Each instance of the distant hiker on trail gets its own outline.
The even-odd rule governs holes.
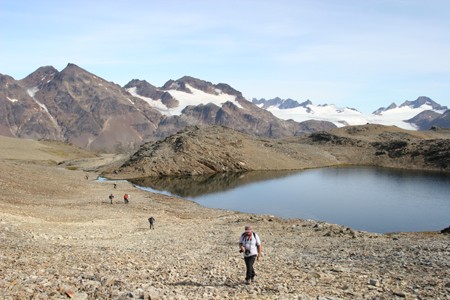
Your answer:
[[[111,204],[113,204],[113,201],[114,195],[112,194],[109,195],[110,203]]]
[[[241,234],[239,241],[239,252],[243,253],[246,267],[246,272],[245,283],[249,284],[254,281],[256,274],[253,266],[256,258],[259,261],[261,257],[262,249],[261,242],[259,237],[253,230],[251,226],[245,226],[245,232]]]
[[[85,179],[88,180],[89,178],[89,176],[87,175],[85,175]]]
[[[117,184],[115,182],[113,185],[114,189],[118,188],[117,187]]]
[[[150,225],[150,229],[154,229],[154,225],[155,219],[152,215],[148,220]]]
[[[123,200],[124,198],[124,203],[127,204],[129,203],[129,198],[130,198],[129,194],[124,194]]]

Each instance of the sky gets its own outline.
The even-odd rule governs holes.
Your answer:
[[[382,106],[386,107],[394,102],[398,105],[407,100],[415,100],[420,96],[427,96],[442,105],[450,106],[450,0],[255,0],[167,0],[103,1],[0,0],[0,73],[20,80],[42,66],[52,66],[61,71],[70,62],[98,76],[123,86],[133,79],[141,79],[159,87],[171,79],[175,80],[187,75],[217,84],[225,82],[248,98],[289,98],[302,102],[310,99],[314,104],[333,104],[339,107],[355,108],[364,113],[370,113]]]

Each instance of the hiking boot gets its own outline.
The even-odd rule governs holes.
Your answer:
[[[250,285],[250,279],[246,279],[245,282],[246,285]]]

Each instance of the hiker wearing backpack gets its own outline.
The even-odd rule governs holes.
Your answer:
[[[148,218],[149,223],[150,225],[150,229],[154,229],[154,226],[155,218],[152,216]]]
[[[254,267],[255,260],[260,260],[261,258],[262,248],[260,239],[258,235],[253,231],[252,226],[245,226],[245,231],[241,235],[239,240],[239,244],[240,252],[243,253],[245,263],[246,267],[246,272],[245,283],[249,284],[254,281],[254,278],[256,275]]]

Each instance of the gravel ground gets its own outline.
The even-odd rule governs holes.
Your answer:
[[[335,225],[306,220],[285,220],[265,215],[260,216],[205,208],[190,201],[142,191],[125,182],[119,182],[115,190],[111,182],[97,182],[95,173],[34,161],[0,159],[1,174],[0,179],[0,299],[286,299],[450,299],[450,236],[434,232],[426,233],[400,233],[385,235],[357,231]],[[256,232],[261,236],[264,255],[261,261],[256,263],[257,281],[250,286],[244,285],[245,267],[237,245],[239,236],[246,224],[252,224]],[[148,216],[155,216],[155,230],[149,230]],[[126,193],[131,195],[130,203],[125,205],[121,197]],[[114,203],[110,205],[108,196],[112,192],[115,196]]]

